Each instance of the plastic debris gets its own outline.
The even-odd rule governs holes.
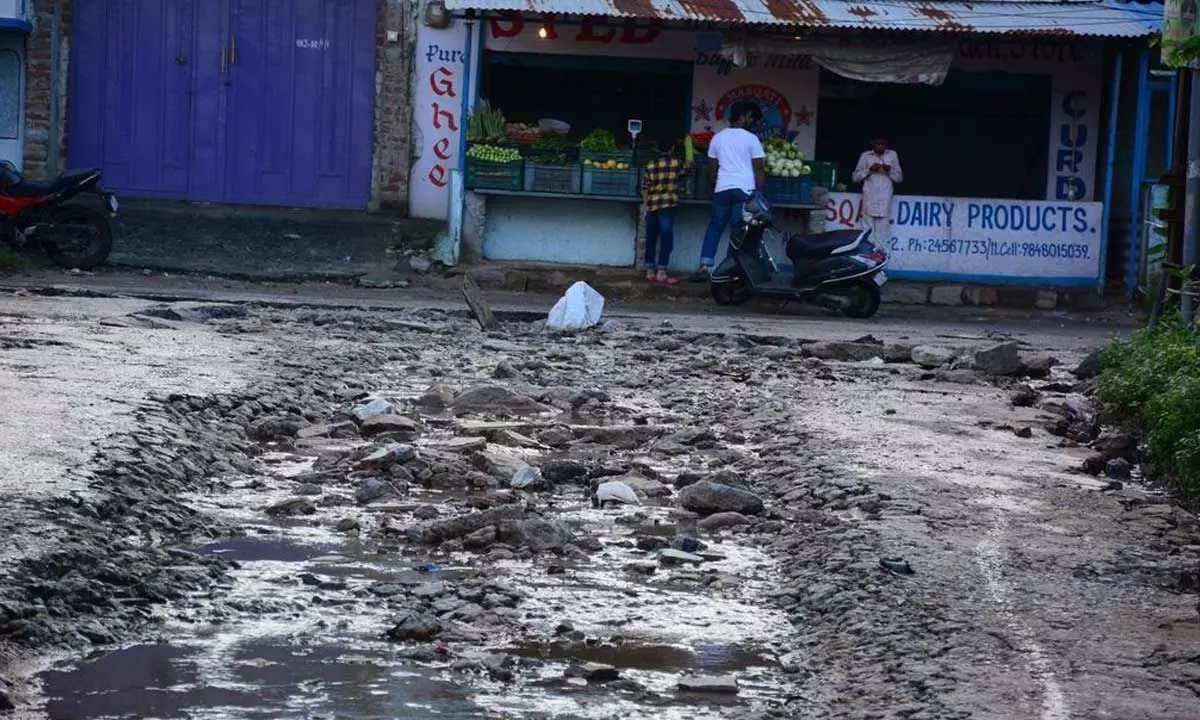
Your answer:
[[[594,497],[597,505],[602,505],[607,502],[641,505],[640,501],[634,489],[629,485],[620,481],[611,481],[600,484],[597,488]]]
[[[595,326],[600,322],[605,302],[604,297],[585,282],[580,281],[573,284],[551,309],[547,322],[547,328],[559,331],[579,331]]]

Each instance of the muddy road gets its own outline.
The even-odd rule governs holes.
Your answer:
[[[16,717],[45,718],[915,718],[1193,718],[1198,697],[1200,525],[1123,466],[1118,449],[1097,468],[1096,447],[1116,448],[1122,435],[1099,427],[1083,381],[1069,372],[1104,332],[1063,327],[1007,334],[993,325],[928,325],[632,313],[579,336],[551,335],[527,314],[507,314],[501,331],[488,334],[448,306],[367,311],[206,302],[163,304],[137,300],[8,297],[0,356],[5,552],[0,612],[6,694]]]

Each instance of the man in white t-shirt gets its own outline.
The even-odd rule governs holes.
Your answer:
[[[714,135],[708,150],[714,182],[711,219],[703,241],[699,270],[690,278],[694,282],[705,282],[709,279],[719,244],[727,228],[740,218],[742,207],[755,191],[762,192],[765,182],[764,160],[765,153],[759,138],[748,130],[761,122],[762,112],[756,103],[748,101],[733,104],[731,112],[731,126]]]

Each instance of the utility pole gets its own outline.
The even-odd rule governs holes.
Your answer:
[[[1191,75],[1189,98],[1187,153],[1186,172],[1184,229],[1182,243],[1182,265],[1188,270],[1200,260],[1200,78],[1195,70],[1187,70]],[[1191,295],[1185,292],[1181,299],[1182,318],[1185,326],[1191,326],[1194,322],[1196,310],[1195,301]],[[1183,289],[1188,289],[1188,279],[1183,280]]]

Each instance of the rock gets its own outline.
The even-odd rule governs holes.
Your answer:
[[[353,438],[359,435],[358,426],[353,422],[347,421],[333,423],[312,425],[298,429],[296,437],[300,439],[305,439],[325,437],[330,438]]]
[[[561,448],[570,444],[576,439],[574,433],[568,428],[564,426],[558,426],[545,430],[538,435],[540,441],[548,446],[555,448]]]
[[[497,431],[491,436],[491,440],[497,444],[510,447],[528,448],[537,449],[545,449],[545,446],[533,439],[510,429],[502,429]]]
[[[415,421],[402,415],[386,414],[368,418],[361,423],[361,434],[368,437],[384,433],[397,433],[414,434],[419,431],[419,424]]]
[[[434,616],[422,613],[410,613],[399,620],[387,634],[388,639],[401,642],[426,641],[433,639],[443,632],[443,626]]]
[[[428,544],[436,544],[443,541],[463,537],[488,526],[493,526],[505,521],[519,520],[524,517],[525,509],[521,504],[508,504],[487,510],[409,528],[406,533],[410,539]]]
[[[360,527],[360,522],[355,518],[342,518],[334,526],[335,531],[340,532],[349,532],[358,530]]]
[[[697,675],[683,677],[678,682],[678,689],[683,692],[730,694],[737,694],[739,690],[738,682],[735,676],[701,676]]]
[[[1099,475],[1106,470],[1107,465],[1110,459],[1102,453],[1093,453],[1082,461],[1082,468],[1085,473],[1095,476]]]
[[[1030,386],[1026,384],[1022,384],[1015,389],[1010,395],[1010,402],[1015,407],[1031,407],[1035,405],[1040,397],[1040,393]]]
[[[601,507],[606,503],[628,504],[641,505],[640,501],[634,489],[626,483],[621,481],[610,481],[598,485],[593,496],[593,504]]]
[[[448,408],[454,402],[454,394],[452,390],[443,384],[439,383],[435,383],[428,388],[416,402],[420,406],[429,409],[439,410]]]
[[[486,449],[488,442],[485,437],[457,437],[437,445],[436,449],[448,452],[461,453],[465,453],[478,451]]]
[[[355,501],[362,506],[382,499],[397,498],[401,496],[401,492],[390,482],[379,478],[367,478],[360,481],[355,487]]]
[[[1136,437],[1130,433],[1114,428],[1109,428],[1102,431],[1100,435],[1091,445],[1094,450],[1110,458],[1122,457],[1128,459],[1136,452],[1138,444]]]
[[[1101,360],[1103,348],[1098,348],[1089,353],[1071,372],[1076,378],[1083,379],[1089,379],[1097,376],[1101,373],[1102,365]]]
[[[686,471],[679,474],[676,478],[674,485],[676,489],[681,489],[692,485],[705,479],[704,475],[699,473]]]
[[[309,515],[316,513],[318,508],[309,500],[303,497],[294,497],[282,501],[267,508],[266,512],[271,515],[276,516]]]
[[[546,323],[546,329],[562,332],[573,332],[583,330],[596,325],[600,322],[605,302],[604,297],[585,282],[578,281],[571,285],[561,298],[554,305],[549,312]]]
[[[421,255],[414,255],[409,257],[408,262],[409,268],[419,274],[427,273],[432,267],[433,263],[428,257]]]
[[[249,433],[252,438],[264,442],[287,439],[294,437],[304,428],[310,424],[306,419],[298,415],[289,414],[273,416],[256,421],[249,427]]]
[[[566,524],[560,521],[553,521],[540,518],[532,518],[517,522],[507,522],[500,525],[498,536],[500,540],[511,545],[527,547],[534,552],[540,552],[561,550],[574,539],[574,534]]]
[[[1027,426],[1022,426],[1013,430],[1014,434],[1019,438],[1028,439],[1033,437],[1033,431],[1031,427]]]
[[[1132,474],[1132,466],[1126,459],[1117,457],[1110,460],[1106,463],[1104,472],[1107,477],[1114,480],[1129,480]]]
[[[323,492],[322,486],[312,483],[300,483],[295,489],[295,494],[302,496],[320,496]]]
[[[472,454],[472,464],[479,469],[506,483],[510,481],[517,474],[529,466],[520,455],[502,448],[489,449]]]
[[[496,542],[497,532],[495,526],[488,526],[469,534],[464,538],[463,543],[464,547],[471,550],[483,550],[488,548]]]
[[[658,557],[661,564],[666,565],[676,565],[686,563],[700,564],[706,560],[702,557],[688,552],[671,548],[667,548],[659,551]]]
[[[501,361],[494,369],[492,375],[494,379],[512,379],[520,377],[520,375],[516,369],[507,361]]]
[[[764,505],[762,499],[751,492],[727,485],[703,481],[689,486],[679,492],[679,501],[682,508],[701,515],[709,515],[725,512],[735,512],[745,514],[757,514],[763,511]]]
[[[948,365],[954,360],[956,353],[952,349],[930,346],[917,346],[912,349],[911,356],[912,362],[926,369],[936,369]]]
[[[568,666],[564,672],[564,676],[570,678],[582,678],[590,682],[609,682],[618,679],[620,675],[619,670],[613,666],[594,662],[574,663]]]
[[[375,289],[406,288],[410,286],[409,272],[395,269],[385,270],[371,272],[357,277],[355,283],[361,287]]]
[[[575,460],[565,459],[555,459],[543,463],[540,468],[543,476],[549,481],[556,484],[565,483],[584,477],[589,473],[585,465]]]
[[[414,518],[420,520],[430,520],[438,517],[440,513],[435,505],[429,504],[425,504],[416,508],[413,512]]]
[[[371,418],[391,413],[393,413],[395,409],[391,403],[381,398],[376,398],[365,404],[356,407],[351,413],[357,422],[361,423]]]
[[[880,559],[879,564],[881,568],[890,573],[898,575],[910,575],[915,574],[908,560],[898,557],[885,557]]]
[[[803,346],[808,355],[824,360],[852,362],[859,362],[884,357],[885,349],[882,344],[853,342],[819,342]]]
[[[547,408],[531,398],[504,387],[492,385],[486,385],[470,388],[457,395],[451,404],[451,408],[457,413],[485,413],[497,415],[530,414],[544,412]]]
[[[1022,369],[1022,363],[1019,352],[1020,346],[1016,341],[1001,343],[984,349],[976,350],[972,356],[972,368],[991,376],[1006,376],[1015,374]]]
[[[728,527],[738,526],[748,524],[751,522],[746,516],[736,512],[719,512],[702,519],[698,522],[697,527],[702,530],[709,532],[713,532]]]
[[[655,552],[670,547],[670,543],[666,538],[655,535],[648,535],[637,538],[636,547],[640,550],[647,552]]]
[[[395,464],[411,460],[416,457],[416,450],[410,445],[399,443],[393,443],[380,448],[358,462],[360,467],[369,468],[385,469]]]
[[[1022,367],[1020,373],[1025,376],[1037,378],[1046,378],[1050,376],[1053,367],[1060,363],[1055,357],[1043,354],[1022,358]]]
[[[670,487],[658,481],[634,474],[621,476],[618,480],[610,481],[611,482],[621,482],[633,488],[635,492],[642,496],[649,498],[656,498],[667,497],[671,495],[672,491]]]
[[[537,491],[547,489],[547,483],[545,483],[540,470],[535,467],[527,466],[514,473],[509,482],[510,487],[529,491]]]

